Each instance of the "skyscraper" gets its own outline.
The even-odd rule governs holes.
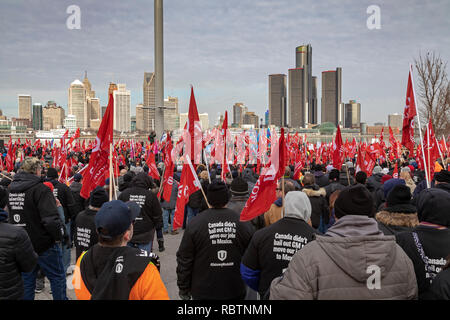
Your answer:
[[[286,74],[273,74],[269,76],[269,124],[274,125],[280,127],[286,127],[287,123],[286,96]]]
[[[19,118],[23,119],[27,119],[31,120],[32,118],[32,99],[30,95],[20,94],[18,96],[18,110]]]
[[[314,76],[312,78],[312,102],[310,110],[310,121],[308,121],[312,124],[317,124],[318,122],[318,108],[317,89],[317,78],[318,77]]]
[[[75,116],[77,128],[84,129],[89,127],[88,112],[86,94],[86,90],[82,82],[76,80],[71,83],[69,90],[68,109],[69,114]]]
[[[339,124],[339,107],[341,103],[342,76],[342,68],[338,67],[336,70],[324,71],[322,73],[322,96],[321,105],[322,103],[321,112],[321,122],[330,122],[338,126]]]
[[[358,128],[360,127],[361,119],[361,104],[356,102],[355,100],[350,100],[349,102],[345,104],[344,111],[345,115],[344,119],[344,127],[347,128]]]
[[[304,83],[304,74],[306,71],[302,68],[297,68],[288,70],[289,80],[288,78],[289,84],[289,127],[295,128],[304,127],[307,122],[305,111]]]
[[[43,130],[43,109],[42,104],[38,103],[34,103],[33,106],[33,115],[32,122],[34,131],[35,130]]]
[[[164,99],[164,126],[165,130],[170,130],[168,131],[176,130],[179,126],[178,100],[178,98],[176,97],[171,97],[169,96],[168,98]]]
[[[156,102],[155,97],[156,99],[155,92],[155,73],[149,72],[144,72],[143,95],[143,99],[142,110],[140,110],[143,116],[142,121],[139,121],[137,116],[137,130],[141,130],[146,131],[155,130],[155,114]],[[138,126],[138,122],[141,122],[142,127]]]
[[[47,130],[56,129],[63,126],[64,124],[65,115],[65,111],[61,106],[57,106],[57,104],[56,103],[52,101],[48,101],[47,105],[43,108],[43,130]]]
[[[306,123],[316,123],[318,119],[314,119],[314,115],[318,113],[314,109],[314,105],[313,100],[314,92],[314,88],[312,72],[312,48],[310,44],[305,45],[301,45],[296,48],[296,68],[303,68],[303,80],[301,81],[302,89],[302,100],[301,107],[302,109],[304,122],[301,126],[306,126]]]
[[[113,91],[114,105],[114,122],[113,129],[122,132],[130,132],[131,128],[131,122],[130,118],[131,108],[130,100],[131,96],[130,90],[127,90],[125,84],[118,84],[117,86],[118,90]]]
[[[248,111],[246,106],[242,103],[235,103],[233,106],[233,124],[234,124],[238,127],[240,127],[243,123],[244,116],[247,111]]]
[[[249,125],[253,125],[255,129],[258,129],[259,127],[259,119],[255,112],[246,112],[244,115],[243,120],[243,124]]]
[[[396,114],[389,114],[388,117],[388,124],[392,129],[397,128],[398,128],[401,130],[402,130],[403,124],[403,115],[395,113]]]

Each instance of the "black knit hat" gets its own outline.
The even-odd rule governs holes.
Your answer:
[[[97,187],[91,192],[90,197],[90,202],[89,202],[91,206],[96,208],[100,208],[103,204],[104,203],[109,201],[109,197],[105,189],[104,188],[99,186],[100,187]]]
[[[435,173],[435,177],[434,175],[436,181],[444,183],[450,183],[450,172],[446,170],[442,170],[439,172]]]
[[[58,173],[56,169],[51,167],[49,169],[48,167],[47,173],[47,177],[50,178],[58,178]]]
[[[405,185],[400,184],[395,186],[394,186],[390,192],[388,194],[386,201],[388,207],[389,207],[400,204],[410,204],[411,196],[410,188],[409,187]]]
[[[235,196],[243,195],[247,195],[248,193],[248,183],[244,179],[240,177],[235,177],[237,178],[234,178],[231,184],[230,188],[232,195],[237,195]]]
[[[214,208],[222,208],[228,203],[230,196],[229,190],[224,182],[220,180],[215,180],[210,184],[209,185],[207,191],[207,199],[209,204]]]
[[[370,193],[365,186],[359,184],[351,186],[345,188],[340,192],[338,197],[334,205],[335,214],[337,218],[341,218],[346,215],[362,215],[372,217],[374,216],[373,199]]]

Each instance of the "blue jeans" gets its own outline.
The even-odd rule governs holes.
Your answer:
[[[65,274],[66,273],[71,261],[71,249],[70,245],[68,248],[66,245],[62,244],[62,257],[64,269]],[[70,229],[71,231],[71,223],[70,221],[64,226],[66,226],[66,230],[69,235],[69,238],[71,238]]]
[[[187,205],[186,207],[187,209],[187,219],[186,224],[188,224],[190,220],[198,214],[199,210],[199,208],[191,208],[191,207]]]
[[[173,219],[175,211],[175,209],[164,209],[163,207],[163,230],[164,232],[168,232],[168,224],[169,218],[170,216],[171,226],[171,230],[169,231],[173,231]]]
[[[67,300],[66,291],[66,278],[63,265],[61,247],[57,244],[54,245],[38,257],[38,264],[33,271],[26,273],[22,273],[22,276],[24,284],[24,300],[34,300],[35,296],[36,277],[39,267],[41,268],[43,272],[50,282],[52,294],[54,300]]]
[[[146,243],[138,244],[139,243],[128,242],[127,246],[140,249],[147,251],[148,253],[152,252],[152,247],[155,230],[156,229],[152,229],[151,234],[150,242]]]

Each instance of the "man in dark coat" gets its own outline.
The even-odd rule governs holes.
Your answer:
[[[324,188],[321,188],[315,184],[315,178],[313,174],[307,173],[304,177],[302,182],[303,186],[302,192],[304,192],[308,197],[312,207],[311,214],[311,220],[313,228],[319,230],[323,233],[326,231],[324,226],[328,224],[330,218],[329,214],[330,214],[327,200],[326,199],[326,192]]]
[[[37,254],[34,252],[32,244],[27,233],[23,228],[12,225],[8,223],[8,213],[4,210],[8,201],[8,192],[2,187],[0,187],[0,258],[2,263],[0,265],[0,300],[17,300],[22,299],[24,292],[24,287],[21,272],[31,272],[36,266],[38,258]]]
[[[419,291],[419,299],[431,299],[430,286],[433,279],[436,275],[446,264],[446,258],[450,251],[450,217],[449,213],[450,203],[450,193],[436,188],[431,188],[422,191],[417,200],[418,217],[420,222],[418,226],[411,232],[403,232],[396,235],[397,242],[413,262]]]
[[[209,185],[207,199],[212,208],[199,213],[187,226],[177,253],[177,283],[181,300],[187,300],[191,298],[196,300],[203,299],[243,299],[246,294],[246,287],[240,275],[239,265],[252,235],[251,227],[239,220],[239,214],[226,207],[230,197],[229,192],[224,182],[216,180]]]
[[[153,185],[152,179],[145,172],[140,172],[132,181],[131,186],[123,191],[119,196],[118,200],[122,200],[124,202],[133,201],[140,205],[141,211],[134,225],[134,230],[133,237],[129,243],[129,246],[135,247],[151,252],[155,229],[159,229],[163,227],[161,204],[155,194],[150,190]]]
[[[104,188],[102,187],[96,187],[90,194],[89,202],[89,206],[84,210],[78,214],[75,223],[74,222],[75,227],[74,242],[76,250],[76,261],[79,257],[83,251],[86,251],[98,242],[98,238],[96,229],[95,224],[95,218],[96,214],[104,203],[109,201],[109,197]]]
[[[437,188],[444,190],[450,193],[450,172],[446,170],[442,170],[439,172],[435,173],[434,180],[435,180],[435,184],[434,187]]]
[[[65,226],[59,215],[54,196],[49,188],[43,184],[40,177],[42,168],[41,163],[37,158],[26,158],[22,164],[20,171],[16,174],[9,187],[8,212],[9,210],[9,222],[16,225],[23,227],[27,232],[33,245],[33,249],[38,255],[38,264],[49,280],[51,285],[52,294],[54,300],[66,300],[66,278],[62,258],[62,253],[60,244],[65,235]],[[37,265],[31,272],[22,274],[24,282],[24,300],[33,300],[35,295],[36,278],[38,269]]]
[[[346,187],[340,183],[339,184],[339,179],[340,171],[336,169],[332,169],[329,174],[329,178],[330,182],[325,188],[326,192],[326,198],[328,203],[329,203],[329,199],[331,194],[338,190],[342,190]]]

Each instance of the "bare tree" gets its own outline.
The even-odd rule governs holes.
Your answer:
[[[450,84],[448,79],[446,69],[448,63],[443,61],[440,56],[434,53],[427,52],[425,56],[419,53],[419,58],[415,60],[415,66],[419,76],[418,87],[419,89],[418,94],[423,107],[419,108],[421,124],[424,129],[431,117],[435,133],[438,138],[450,133]]]

